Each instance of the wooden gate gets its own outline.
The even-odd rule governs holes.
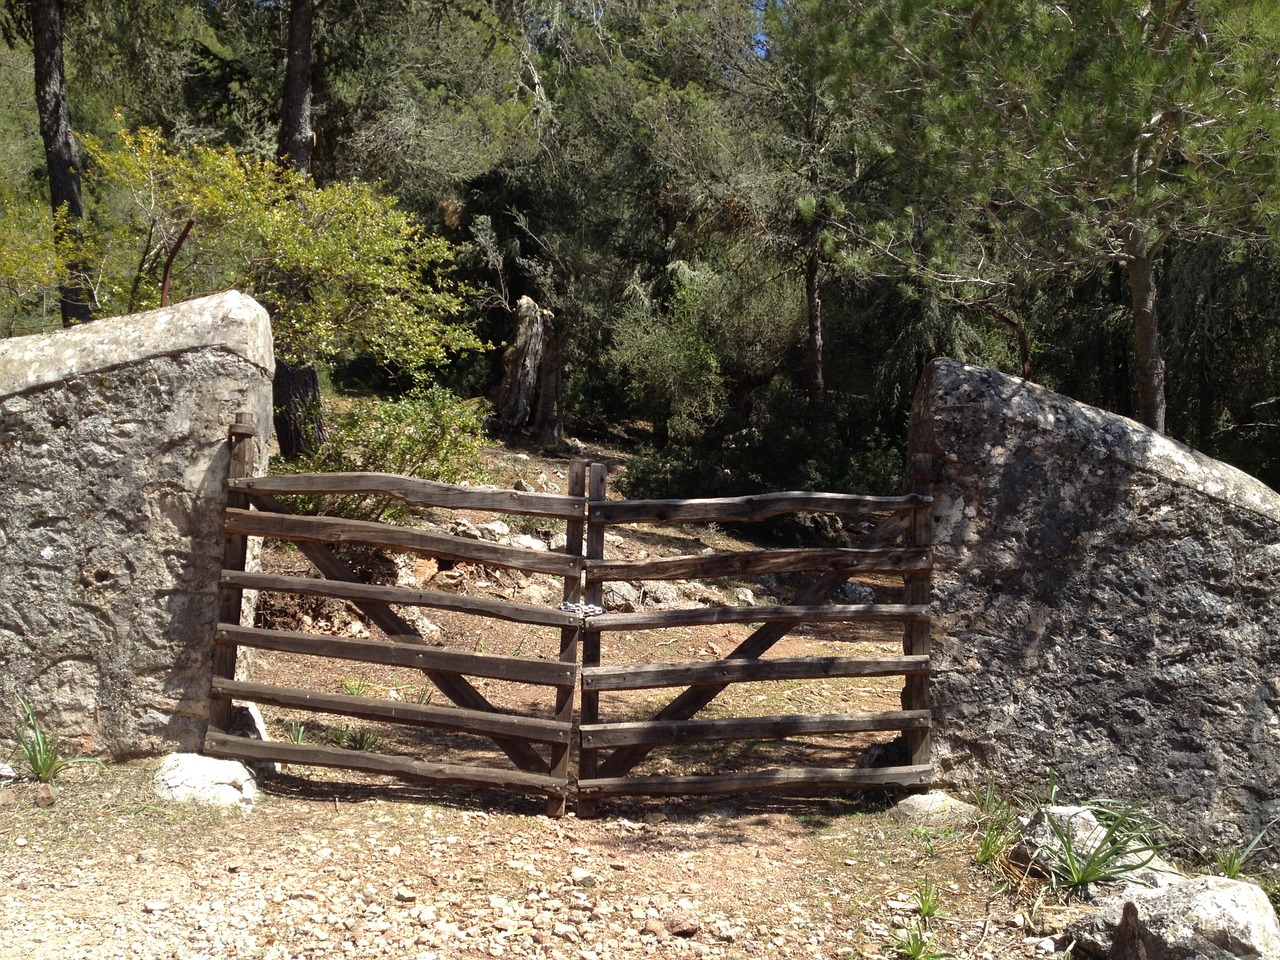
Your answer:
[[[580,816],[590,813],[597,798],[617,795],[808,791],[926,784],[930,779],[927,689],[929,634],[928,498],[917,496],[877,498],[795,492],[722,500],[612,501],[605,496],[605,467],[585,464],[572,463],[567,496],[480,489],[379,474],[254,475],[252,428],[240,421],[232,430],[232,462],[226,518],[227,543],[206,752],[217,756],[352,769],[410,779],[546,795],[550,814],[559,815],[573,796]],[[904,732],[906,756],[890,768],[798,767],[692,776],[631,775],[659,745],[755,740],[887,730]],[[492,761],[459,765],[342,746],[255,740],[230,735],[232,699],[304,711],[483,736],[494,745]],[[606,528],[617,524],[743,523],[787,513],[822,513],[861,530],[855,547],[757,550],[631,561],[605,558]],[[546,518],[565,523],[566,545],[558,552],[522,549],[406,526],[291,513],[279,497],[384,496],[413,507],[460,509]],[[559,608],[490,599],[364,582],[329,547],[357,543],[391,551],[556,577],[563,583]],[[415,668],[452,702],[450,707],[235,680],[239,647]],[[900,709],[872,712],[700,718],[696,715],[735,684],[794,680],[904,676]],[[658,581],[803,574],[816,577],[788,603],[603,613],[603,588],[611,581]],[[429,644],[395,605],[451,611],[560,631],[558,657],[544,659],[442,649]],[[354,639],[241,625],[242,594],[245,589],[322,596],[350,602],[389,639]],[[744,622],[760,625],[726,657],[708,662],[612,663],[602,657],[602,635]],[[869,623],[894,631],[901,655],[872,657],[767,657],[769,651],[800,624]],[[295,543],[320,578],[245,572],[247,537],[277,538]],[[684,686],[684,691],[647,719],[601,717],[601,694]],[[495,706],[472,681],[478,677],[546,687],[550,702],[539,717]],[[901,577],[902,603],[826,603],[855,574]]]

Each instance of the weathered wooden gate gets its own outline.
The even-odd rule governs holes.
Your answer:
[[[792,792],[926,784],[930,780],[927,687],[929,640],[928,498],[918,496],[883,498],[813,493],[785,493],[715,500],[608,501],[603,466],[583,463],[571,464],[567,496],[477,489],[382,474],[254,475],[252,429],[240,422],[232,430],[233,455],[226,516],[227,544],[206,751],[213,755],[352,769],[411,779],[546,795],[550,814],[564,813],[566,798],[575,797],[579,815],[589,815],[597,798],[620,795]],[[229,734],[231,700],[484,736],[496,746],[492,763],[458,765],[337,746],[254,740]],[[657,746],[887,730],[905,732],[906,756],[893,767],[803,767],[693,776],[629,776]],[[727,552],[631,561],[605,558],[605,530],[616,524],[746,523],[787,513],[829,513],[862,531],[852,547]],[[566,545],[561,552],[532,551],[405,526],[290,513],[280,496],[388,496],[410,506],[536,516],[565,522]],[[363,582],[328,546],[359,543],[387,550],[562,578],[562,601],[558,608]],[[239,646],[419,669],[454,705],[446,707],[235,680],[236,653]],[[876,712],[701,718],[696,715],[732,685],[784,679],[904,676],[901,709]],[[755,576],[812,574],[815,579],[788,604],[604,613],[601,603],[605,583]],[[432,647],[393,606],[417,606],[560,630],[558,659],[504,656]],[[241,625],[242,594],[246,589],[332,597],[351,603],[388,637],[384,642]],[[636,665],[603,662],[602,634],[740,623],[761,624],[735,649],[721,660]],[[800,624],[851,622],[887,625],[903,640],[903,655],[884,657],[766,657],[771,648]],[[292,541],[320,575],[317,580],[244,571],[248,536]],[[648,720],[604,720],[599,706],[602,692],[686,688]],[[468,678],[507,680],[548,688],[549,718],[496,707]],[[856,573],[902,577],[902,603],[827,603]]]

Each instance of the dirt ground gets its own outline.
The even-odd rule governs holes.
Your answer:
[[[154,760],[104,766],[75,766],[62,775],[55,803],[41,807],[35,785],[23,781],[0,790],[0,958],[415,958],[518,957],[590,960],[631,957],[1029,957],[1053,952],[996,875],[975,869],[969,828],[928,829],[897,822],[885,813],[896,797],[879,792],[808,798],[631,799],[602,801],[594,818],[547,818],[542,798],[410,784],[319,768],[290,768],[260,780],[260,796],[249,813],[158,801],[150,786]],[[453,763],[502,763],[486,741],[264,708],[271,738],[349,744],[359,736],[378,750]],[[738,685],[704,716],[896,709],[900,684],[876,679]],[[663,774],[802,764],[848,765],[883,734],[757,744],[744,749],[658,750],[637,773]],[[253,680],[437,704],[441,699],[419,673],[279,654],[260,654],[253,665]],[[375,579],[533,603],[558,603],[560,584],[544,578],[419,560],[375,558]],[[554,659],[559,632],[430,611],[416,623],[428,641],[457,649]],[[719,659],[751,630],[749,626],[606,635],[605,663]],[[328,601],[272,595],[260,607],[261,625],[361,637],[381,635],[352,608]],[[656,556],[742,548],[738,534],[703,526],[691,530],[637,529],[609,539],[608,556]],[[796,632],[773,651],[786,656],[900,653],[900,637],[826,627]],[[501,450],[490,463],[494,483],[562,493],[567,461]],[[795,585],[775,579],[762,582],[685,584],[670,602],[703,605],[787,596]],[[550,717],[548,691],[480,680],[481,692],[505,708]],[[647,692],[602,701],[602,715],[621,720],[651,715],[661,701]],[[296,551],[274,548],[265,555],[269,571],[302,575],[308,564]],[[909,952],[910,930],[928,927],[933,952]],[[901,581],[863,584],[891,602]],[[926,925],[920,903],[935,899],[939,911]],[[557,531],[529,526],[524,532],[547,540]]]

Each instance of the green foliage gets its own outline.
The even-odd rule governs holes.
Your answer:
[[[65,758],[60,755],[59,741],[56,735],[45,732],[31,705],[23,696],[19,695],[20,719],[14,733],[17,749],[29,775],[41,783],[50,783],[68,766],[80,763],[102,764],[98,758],[87,757]]]
[[[926,924],[919,920],[912,920],[900,931],[890,937],[890,947],[901,960],[944,960],[954,955],[950,952],[938,949],[933,946],[933,935],[928,929]]]
[[[1238,844],[1212,850],[1211,864],[1215,874],[1231,879],[1236,879],[1240,877],[1249,861],[1258,850],[1268,832],[1276,821],[1272,821],[1260,831],[1246,844]]]
[[[913,897],[918,915],[925,926],[929,926],[934,918],[941,917],[942,899],[940,890],[937,884],[929,878],[925,877],[918,881],[913,892]]]
[[[290,743],[299,744],[306,742],[307,736],[307,727],[302,723],[295,720],[290,720],[286,727],[286,734],[287,738]]]
[[[1113,805],[1095,801],[1085,807],[1098,819],[1100,830],[1078,843],[1070,827],[1051,815],[1046,817],[1057,843],[1049,852],[1048,868],[1055,885],[1073,890],[1095,883],[1116,881],[1153,861],[1158,851],[1151,838],[1157,825],[1135,805]]]
[[[354,677],[345,677],[342,681],[341,686],[344,693],[350,696],[359,697],[365,696],[369,689],[369,684],[367,680],[361,677],[352,676]]]
[[[434,386],[416,389],[400,399],[355,398],[328,418],[328,440],[313,456],[289,465],[294,472],[384,472],[455,484],[475,477],[481,466],[480,454],[484,441],[480,404],[461,400],[443,387]],[[408,513],[402,502],[391,498],[353,498],[307,499],[303,505],[307,511],[360,519],[391,519]]]
[[[361,182],[341,181],[322,186],[286,167],[210,147],[173,148],[157,131],[120,129],[115,146],[89,140],[97,189],[111,200],[110,229],[100,239],[107,254],[100,296],[108,310],[129,311],[157,303],[164,265],[188,220],[195,223],[178,256],[172,283],[175,300],[205,290],[236,287],[260,300],[271,313],[277,355],[289,363],[304,364],[350,352],[366,352],[413,371],[446,363],[450,352],[481,346],[467,327],[449,321],[462,308],[461,289],[448,278],[452,253],[446,241],[430,235],[392,199]]]

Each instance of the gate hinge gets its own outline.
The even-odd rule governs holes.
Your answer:
[[[605,612],[602,606],[582,603],[573,603],[565,601],[561,603],[559,608],[562,612],[575,613],[582,617],[586,617],[603,614]]]

